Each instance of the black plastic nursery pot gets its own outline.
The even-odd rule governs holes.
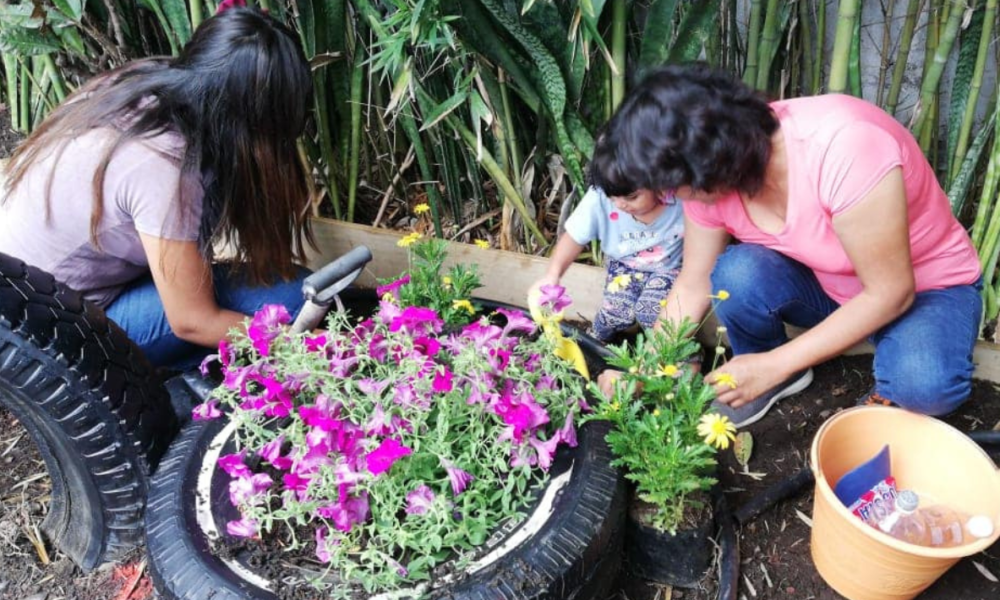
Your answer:
[[[630,511],[626,520],[625,567],[629,573],[652,582],[679,587],[694,587],[700,582],[712,564],[714,553],[712,537],[715,533],[715,522],[712,511],[706,510],[703,517],[696,526],[678,529],[676,534],[661,531],[644,523]]]
[[[605,600],[611,593],[621,562],[623,540],[625,536],[626,486],[618,470],[609,466],[613,457],[605,439],[609,424],[594,421],[579,428],[577,448],[560,448],[551,469],[547,484],[535,494],[522,522],[501,528],[485,544],[481,554],[464,572],[439,578],[426,587],[384,597],[426,597],[446,599],[542,599]],[[152,580],[160,597],[170,600],[275,600],[282,597],[283,583],[270,580],[253,561],[251,554],[226,548],[225,523],[238,517],[228,498],[228,475],[217,467],[218,456],[234,452],[233,427],[224,419],[189,422],[170,448],[152,481],[146,515],[148,558]],[[581,344],[590,363],[602,364],[598,344],[590,340]],[[348,298],[348,306],[358,298]]]

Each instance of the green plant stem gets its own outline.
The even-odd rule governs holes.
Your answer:
[[[752,86],[756,85],[757,78],[761,23],[763,11],[763,0],[752,0],[751,6],[746,55],[746,64],[743,77],[744,83]]]
[[[855,22],[859,17],[860,0],[842,0],[839,6],[834,44],[831,59],[830,72],[828,82],[828,91],[832,93],[842,93],[846,91],[848,83],[848,75],[851,50],[854,34]]]
[[[955,7],[950,13],[943,32],[934,53],[932,61],[922,81],[920,92],[920,100],[917,107],[911,130],[915,132],[920,132],[929,116],[931,106],[937,93],[939,83],[952,48],[956,39],[963,18],[965,2],[962,2],[962,7]]]
[[[756,88],[760,90],[767,90],[770,76],[770,65],[778,49],[780,31],[778,25],[780,20],[778,0],[768,0],[765,15],[758,58],[759,62],[756,84]]]
[[[826,4],[825,0],[821,0],[818,4],[817,8],[816,25],[816,67],[813,72],[813,79],[811,89],[811,94],[819,94],[822,88],[822,79],[825,51],[825,40],[826,28],[825,24],[826,16]]]
[[[626,0],[612,0],[611,50],[614,68],[611,75],[612,99],[612,112],[616,111],[624,98],[626,84],[625,80],[626,70],[627,38],[626,34],[627,22],[627,5]]]
[[[989,49],[996,19],[997,0],[987,0],[983,24],[979,42],[977,57],[957,143],[954,155],[953,167],[951,177],[957,176],[962,164],[968,145],[972,127],[975,117],[975,112],[981,92],[984,72],[989,55]]]
[[[500,69],[498,78],[502,103],[503,117],[506,130],[509,134],[508,139],[509,150],[512,169],[515,174],[519,174],[523,164],[513,119],[513,114],[506,77],[505,71]]]
[[[925,0],[908,0],[906,15],[901,30],[900,44],[895,59],[890,87],[884,107],[888,113],[894,114],[897,106],[905,71],[918,17]]]
[[[6,98],[10,111],[10,116],[12,128],[16,130],[20,129],[20,107],[18,81],[18,77],[19,71],[16,59],[12,54],[6,53],[2,53],[2,59],[4,70],[6,77]]]
[[[442,200],[434,175],[431,164],[427,157],[421,135],[414,118],[408,107],[399,112],[399,120],[413,147],[425,186],[437,237],[443,237],[443,230],[440,223],[440,215]]]
[[[39,59],[44,66],[47,75],[52,84],[53,90],[59,103],[63,102],[67,95],[64,83],[60,72],[53,59],[51,54],[46,53],[39,56]]]
[[[31,129],[30,100],[30,67],[21,60],[20,73],[20,93],[19,97],[20,103],[20,122],[19,131],[25,134],[30,133]]]
[[[876,90],[876,104],[881,106],[883,102],[884,89],[889,67],[889,53],[891,45],[891,27],[894,20],[896,2],[890,2],[887,13],[883,9],[883,15],[882,40],[880,50],[880,60]]]
[[[807,0],[799,0],[797,5],[799,21],[799,44],[801,48],[803,73],[802,78],[805,83],[804,87],[810,84],[814,79],[814,69],[822,67],[817,64],[813,46],[811,42],[812,35],[811,28],[811,21],[809,13]],[[791,81],[796,82],[798,78],[792,78]]]
[[[350,97],[350,120],[351,124],[350,147],[348,162],[348,185],[347,218],[348,222],[353,222],[358,187],[360,156],[362,97],[362,91],[364,87],[364,56],[359,47],[356,47],[351,76]]]
[[[860,18],[855,20],[854,31],[852,38],[850,58],[848,66],[848,71],[850,94],[856,97],[862,97],[861,78],[861,39]]]
[[[203,20],[202,0],[189,0],[189,5],[191,24],[192,30],[197,28]]]

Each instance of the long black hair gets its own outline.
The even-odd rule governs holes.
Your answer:
[[[625,196],[640,189],[665,190],[688,186],[700,191],[715,192],[736,190],[753,194],[762,186],[771,151],[771,137],[780,124],[765,99],[730,74],[698,64],[666,66],[650,72],[629,94],[616,113],[599,134],[589,169],[590,182],[612,196]]]
[[[178,196],[182,208],[193,201],[191,188],[184,181],[201,181],[204,193],[198,247],[211,260],[213,244],[223,242],[236,250],[235,262],[247,267],[250,282],[263,283],[277,276],[292,277],[294,262],[304,260],[304,240],[313,243],[307,219],[309,201],[306,174],[295,143],[305,127],[313,90],[309,67],[294,31],[256,8],[231,8],[203,22],[177,58],[153,58],[135,62],[91,80],[62,105],[19,147],[9,166],[8,190],[13,190],[36,160],[56,151],[56,163],[69,140],[94,128],[107,127],[117,130],[94,174],[91,237],[96,246],[98,226],[103,214],[103,184],[108,164],[117,149],[130,140],[174,131],[185,139]]]

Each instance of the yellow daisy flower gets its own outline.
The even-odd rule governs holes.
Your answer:
[[[730,293],[725,290],[720,290],[715,294],[713,294],[708,297],[716,299],[723,301],[726,300],[730,297]]]
[[[415,214],[420,215],[428,212],[431,209],[427,203],[420,203],[415,206],[413,210]]]
[[[735,378],[732,374],[726,373],[720,373],[715,376],[714,384],[719,384],[728,386],[731,389],[735,389],[737,386],[737,382]]]
[[[661,365],[659,371],[660,374],[667,377],[675,377],[679,372],[679,368],[673,364],[667,365]]]
[[[490,244],[486,241],[481,239],[475,239],[474,241],[473,239],[473,244],[482,249],[488,249],[490,248]]]
[[[661,414],[659,409],[654,409],[653,413],[651,414],[655,417],[659,417],[660,415]]]
[[[442,282],[445,287],[450,287],[452,283],[452,278],[448,276],[443,276],[442,278]]]
[[[470,315],[474,314],[475,310],[470,301],[466,299],[462,299],[460,300],[455,300],[451,306],[455,309],[463,309],[467,311]]]
[[[702,416],[697,429],[699,435],[703,437],[706,444],[713,446],[718,449],[724,450],[728,448],[731,441],[735,441],[736,428],[727,417],[714,413],[710,413]]]
[[[406,248],[410,246],[421,238],[422,234],[415,232],[407,235],[402,238],[397,242],[397,246]]]

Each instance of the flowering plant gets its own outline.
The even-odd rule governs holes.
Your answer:
[[[616,459],[611,464],[625,468],[625,477],[634,483],[637,497],[651,506],[647,523],[659,530],[675,533],[689,507],[699,509],[703,507],[700,493],[708,491],[717,481],[712,475],[716,462],[715,455],[718,449],[726,449],[735,438],[735,427],[724,417],[707,411],[715,395],[714,389],[691,364],[700,365],[701,346],[693,337],[701,325],[686,320],[677,325],[662,320],[660,328],[638,334],[634,343],[608,347],[612,354],[607,360],[608,364],[623,371],[613,383],[613,393],[607,398],[595,388],[595,395],[601,399],[594,412],[584,419],[606,419],[613,425],[606,438]]]
[[[251,538],[279,534],[287,546],[313,555],[322,568],[310,579],[333,595],[390,590],[410,581],[431,579],[433,567],[449,557],[471,561],[470,549],[483,542],[504,521],[519,516],[528,489],[544,480],[558,445],[576,446],[575,417],[586,408],[583,382],[570,363],[555,356],[551,336],[536,334],[536,324],[521,312],[502,310],[445,334],[441,313],[427,306],[402,306],[405,285],[382,289],[378,309],[373,316],[354,323],[347,314],[331,314],[325,334],[291,334],[284,326],[290,319],[282,307],[267,306],[251,319],[245,333],[221,344],[218,356],[225,380],[195,412],[196,418],[215,418],[226,408],[235,424],[236,453],[221,456],[218,466],[230,475],[229,497],[242,516],[226,526],[229,535]],[[551,312],[556,306],[550,302],[541,309]]]
[[[408,249],[409,270],[403,277],[395,280],[383,280],[376,293],[380,298],[390,293],[400,307],[421,306],[435,310],[446,324],[466,324],[472,321],[478,309],[471,299],[472,292],[481,286],[475,265],[469,266],[462,264],[455,265],[447,273],[442,274],[443,264],[446,257],[446,243],[439,239],[422,240],[418,232],[402,237],[398,244]]]

